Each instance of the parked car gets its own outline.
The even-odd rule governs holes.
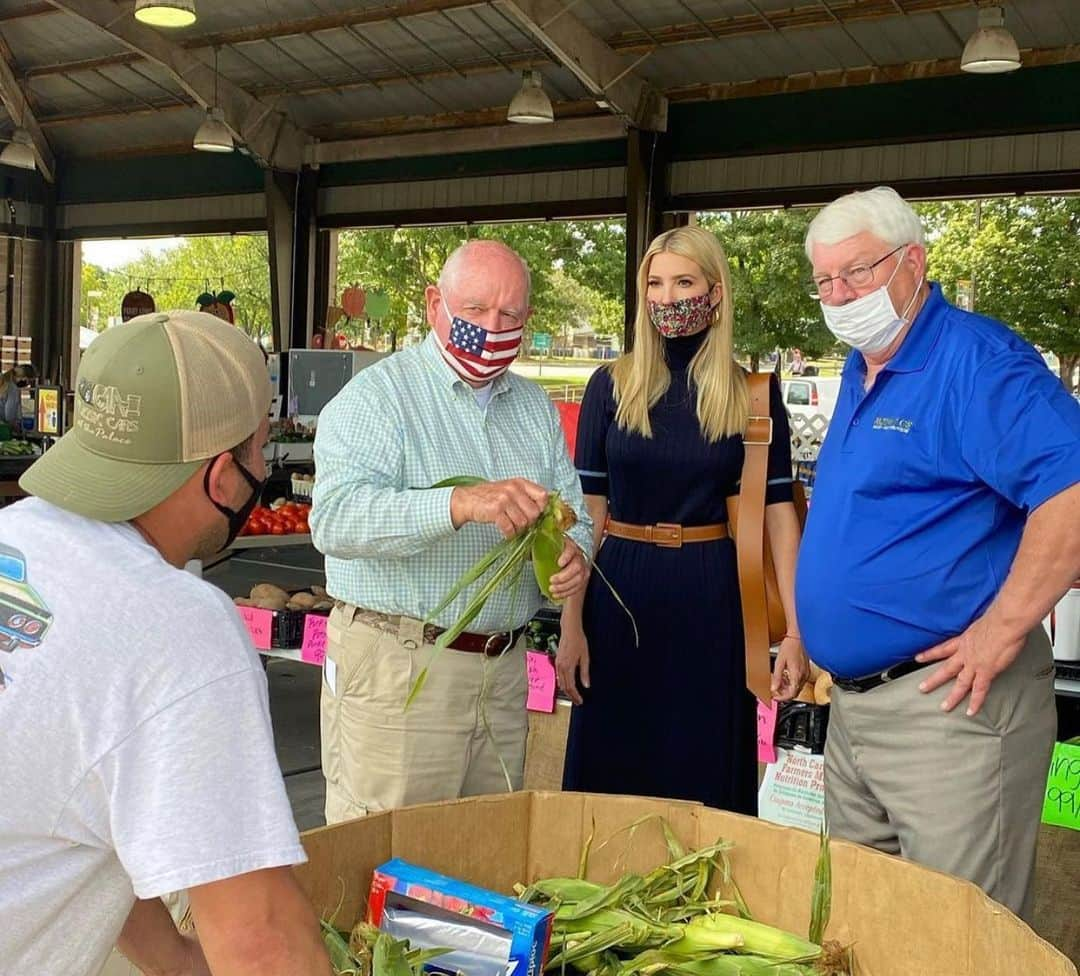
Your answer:
[[[841,380],[837,377],[799,377],[782,381],[781,385],[785,405],[791,415],[813,416],[820,414],[830,421],[833,414],[838,397]]]

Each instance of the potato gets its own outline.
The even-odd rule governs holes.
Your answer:
[[[254,607],[255,605],[250,599],[242,597],[236,597],[233,601],[235,605],[242,607]]]
[[[256,598],[252,601],[255,607],[268,610],[279,611],[285,610],[288,600],[281,596],[269,597],[265,596]]]
[[[816,704],[823,705],[830,704],[831,698],[831,688],[833,683],[831,675],[826,672],[822,672],[814,686],[814,699]]]
[[[334,606],[333,601],[327,600],[323,600],[316,603],[311,609],[319,611],[328,610],[332,610]]]
[[[268,599],[280,600],[282,607],[290,598],[288,592],[281,588],[275,585],[267,583],[261,583],[253,586],[250,595],[251,600]]]
[[[310,609],[318,602],[317,598],[313,594],[302,591],[291,594],[289,602],[291,606],[294,605],[296,609]]]
[[[310,587],[310,591],[317,597],[325,597],[327,593],[326,589],[320,585],[315,584]]]

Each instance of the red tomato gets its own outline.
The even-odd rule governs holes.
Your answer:
[[[275,535],[283,535],[287,533],[285,529],[280,523],[276,523],[271,525],[269,530],[270,534]]]
[[[305,519],[296,523],[295,531],[300,534],[310,534],[310,529],[309,524]]]

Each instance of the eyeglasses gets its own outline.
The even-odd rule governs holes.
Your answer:
[[[873,263],[856,265],[835,276],[824,276],[812,278],[807,284],[811,297],[827,299],[831,296],[833,289],[833,282],[839,279],[850,289],[862,288],[868,285],[873,281],[875,268],[890,257],[909,245],[904,244],[897,247]]]

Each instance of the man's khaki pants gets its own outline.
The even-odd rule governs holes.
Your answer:
[[[1056,731],[1052,655],[1044,629],[1033,630],[1016,661],[994,681],[978,715],[968,718],[966,700],[948,714],[939,709],[954,682],[926,695],[917,686],[934,672],[935,664],[861,694],[833,687],[825,759],[825,810],[831,834],[904,857],[970,881],[1022,917],[1029,918],[1032,906],[1031,885],[1044,792]]]
[[[421,622],[403,617],[397,633],[387,633],[354,617],[354,608],[347,605],[331,611],[321,701],[322,766],[326,782],[326,819],[328,824],[405,805],[521,789],[527,728],[527,672],[522,640],[499,658],[447,649],[432,657],[435,648],[422,642]],[[404,707],[410,688],[424,666],[431,663],[426,682],[406,712]]]

